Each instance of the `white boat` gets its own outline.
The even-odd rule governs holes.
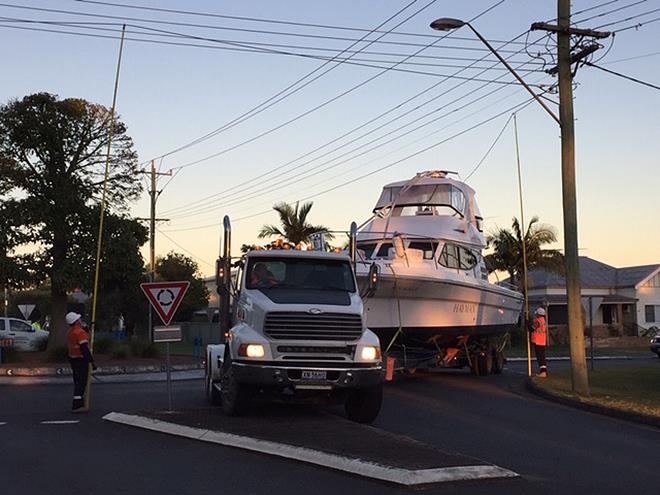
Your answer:
[[[481,348],[490,351],[494,344],[491,337],[500,336],[514,327],[520,318],[523,296],[519,292],[490,282],[482,253],[486,245],[483,230],[483,219],[476,203],[474,190],[464,183],[450,178],[447,171],[425,171],[410,180],[389,184],[384,187],[373,211],[373,217],[359,229],[357,239],[358,261],[356,269],[361,286],[365,282],[372,264],[379,265],[380,281],[377,291],[366,299],[365,308],[368,327],[379,335],[383,349],[389,351],[417,348],[436,349],[440,358],[446,361],[455,356],[456,352],[447,352],[448,348],[466,347],[468,341],[479,343]],[[496,360],[501,349],[492,351]],[[472,364],[468,353],[466,364]]]

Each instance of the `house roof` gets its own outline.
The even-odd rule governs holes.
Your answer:
[[[586,288],[616,288],[633,287],[643,281],[660,268],[660,264],[648,265],[633,267],[616,268],[585,256],[580,256],[579,261],[581,287]],[[565,287],[565,277],[561,274],[554,273],[541,269],[533,269],[529,271],[528,283],[529,289],[537,289],[549,287]]]

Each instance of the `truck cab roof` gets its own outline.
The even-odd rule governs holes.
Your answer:
[[[350,262],[351,260],[349,256],[344,252],[340,253],[317,251],[309,251],[278,249],[273,249],[269,250],[257,250],[249,251],[246,255],[247,258],[271,258],[275,257],[298,258],[318,259],[339,260]]]

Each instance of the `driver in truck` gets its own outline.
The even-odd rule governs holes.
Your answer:
[[[264,263],[256,263],[252,271],[251,276],[251,286],[257,288],[268,288],[273,286],[277,284],[278,282],[274,275],[270,272]]]

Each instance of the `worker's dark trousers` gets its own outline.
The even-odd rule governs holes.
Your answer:
[[[88,363],[86,359],[82,358],[69,358],[72,370],[74,386],[72,409],[78,409],[84,406],[84,393],[86,388],[88,375]]]
[[[547,372],[546,353],[546,346],[538,345],[534,344],[535,353],[539,367],[540,372]]]

